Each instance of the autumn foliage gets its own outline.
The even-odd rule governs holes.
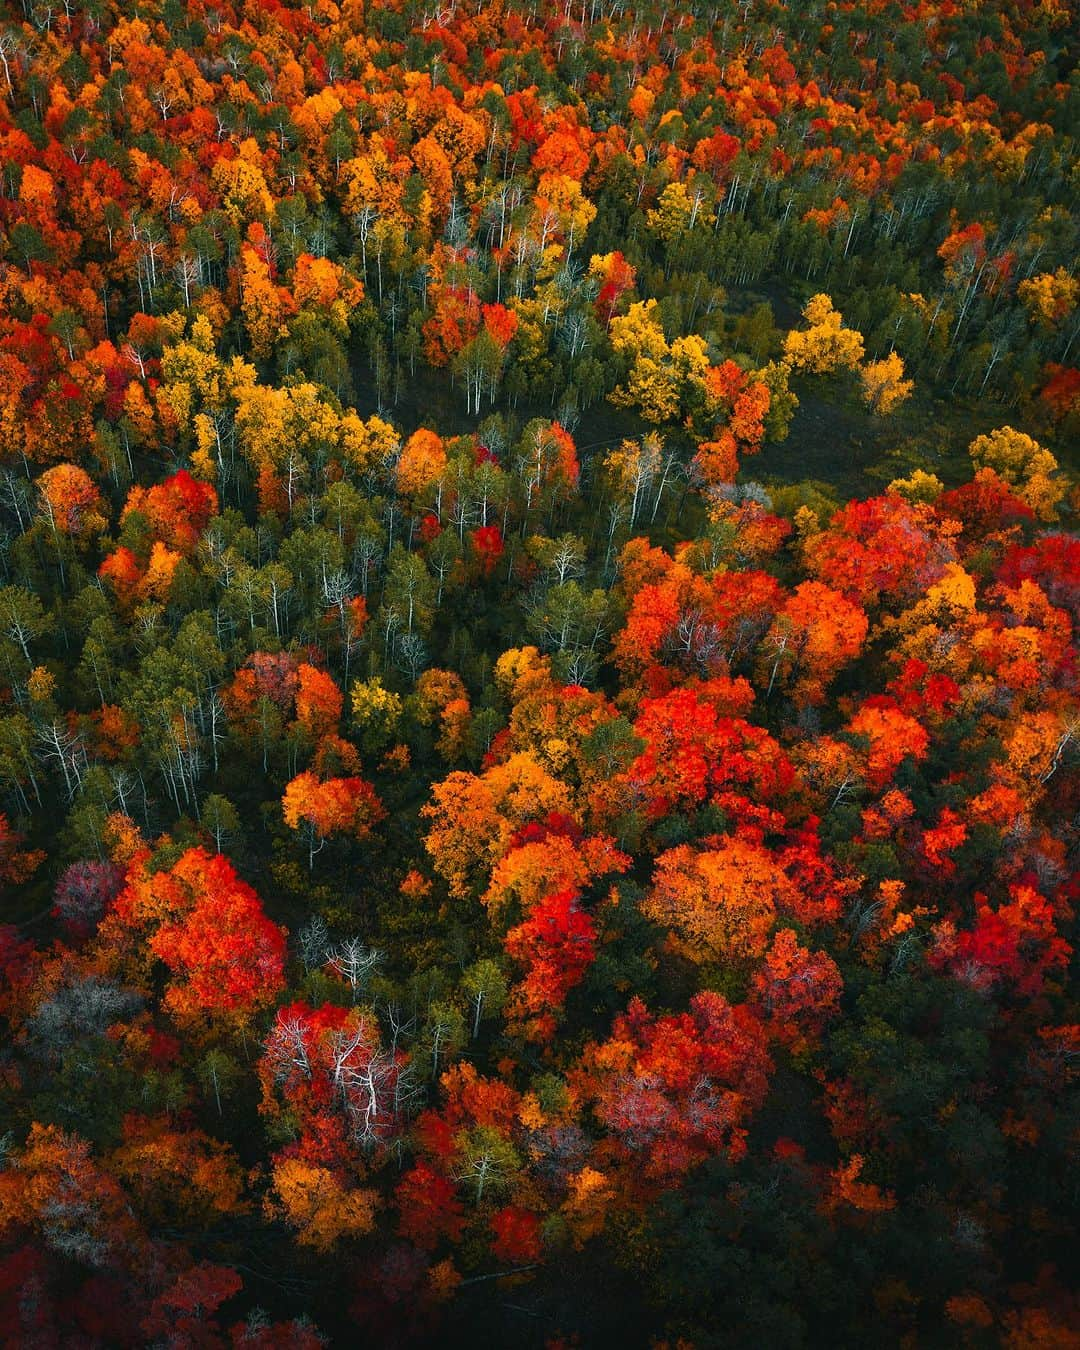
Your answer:
[[[1080,553],[1076,16],[1067,0],[834,4],[339,0],[26,0],[0,15],[0,1347],[15,1349],[317,1350],[321,1346],[721,1347],[1075,1348],[1080,758]]]

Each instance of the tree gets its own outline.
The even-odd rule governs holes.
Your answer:
[[[208,1225],[243,1213],[246,1208],[243,1196],[244,1180],[239,1161],[231,1148],[196,1129],[174,1129],[166,1118],[129,1117],[124,1120],[122,1145],[110,1155],[110,1166],[132,1197],[140,1214],[149,1222],[163,1223],[173,1216],[187,1223]]]
[[[314,857],[324,846],[328,837],[336,833],[343,833],[358,841],[366,840],[386,812],[371,784],[358,776],[321,779],[310,771],[303,771],[287,784],[282,801],[283,819],[292,830],[304,830],[308,838],[309,868],[313,867]]]
[[[351,706],[354,720],[360,731],[362,744],[367,751],[376,753],[387,746],[394,738],[403,712],[403,702],[400,696],[385,688],[379,679],[354,682],[350,694]]]
[[[632,303],[626,316],[614,318],[609,327],[609,335],[614,351],[632,362],[626,384],[616,389],[610,396],[612,402],[623,406],[638,407],[645,420],[658,423],[672,420],[677,414],[684,398],[703,388],[709,367],[706,345],[703,339],[694,334],[677,337],[669,345],[660,322],[656,299]]]
[[[768,802],[783,796],[793,783],[794,771],[782,749],[764,729],[727,714],[733,703],[744,706],[744,692],[735,682],[719,679],[698,687],[677,689],[659,697],[642,700],[633,731],[645,742],[645,748],[625,772],[626,783],[643,796],[649,816],[660,819],[674,809],[700,806],[710,800],[722,802],[726,793],[752,794]]]
[[[209,794],[203,803],[201,811],[201,819],[203,826],[213,838],[216,852],[222,854],[222,843],[226,840],[237,840],[241,835],[241,821],[235,806],[225,797],[219,794]]]
[[[382,1046],[379,1026],[368,1010],[326,1003],[318,1007],[299,1002],[279,1008],[258,1066],[263,1095],[262,1110],[270,1119],[289,1119],[299,1133],[299,1147],[289,1150],[289,1155],[305,1157],[314,1164],[332,1166],[338,1179],[358,1171],[360,1153],[386,1147],[403,1125],[409,1090],[406,1057],[395,1049]]]
[[[122,888],[125,880],[124,870],[111,861],[88,860],[71,864],[60,876],[54,894],[53,913],[64,922],[73,935],[86,936],[92,932]],[[8,880],[17,879],[9,875]]]
[[[783,1043],[796,1050],[804,1048],[820,1036],[828,1021],[838,1014],[843,982],[836,964],[824,951],[812,952],[799,945],[795,931],[785,927],[775,934],[761,969],[754,975],[753,988],[771,1032]]]
[[[273,1165],[272,1192],[265,1203],[269,1217],[283,1219],[296,1233],[297,1241],[322,1253],[329,1252],[342,1238],[353,1238],[369,1232],[374,1226],[375,1199],[372,1190],[344,1186],[331,1169],[308,1162],[301,1158],[285,1158]]]
[[[122,525],[136,515],[143,517],[155,538],[173,550],[188,555],[193,551],[210,520],[218,511],[218,496],[212,484],[195,480],[187,470],[180,471],[150,488],[134,487],[129,491],[120,519]]]
[[[1064,493],[1063,484],[1054,477],[1059,466],[1053,455],[1027,434],[1006,426],[985,435],[978,436],[970,443],[969,452],[976,467],[992,469],[1006,482],[1017,487],[1019,496],[1043,521],[1056,519],[1055,508]]]
[[[22,587],[9,585],[0,589],[0,640],[6,640],[6,644],[12,644],[23,659],[26,669],[21,672],[24,677],[34,665],[30,650],[30,644],[50,632],[54,625],[52,617],[46,613],[40,598]],[[13,653],[6,658],[9,677],[14,678]]]
[[[462,979],[462,988],[469,1000],[472,1012],[472,1035],[474,1039],[478,1036],[481,1022],[484,1017],[498,1015],[506,1001],[508,989],[507,980],[500,966],[493,960],[481,959],[465,970]]]
[[[788,684],[796,702],[822,703],[825,697],[825,688],[844,666],[859,656],[868,631],[868,621],[862,607],[820,583],[809,581],[801,583],[780,607],[761,645],[762,678],[768,668],[767,697],[779,678]]]
[[[636,278],[635,269],[618,250],[604,255],[594,255],[589,261],[589,275],[597,280],[599,289],[594,303],[597,315],[609,328],[626,294],[634,289]]]
[[[156,1299],[139,1326],[147,1336],[156,1337],[169,1335],[186,1337],[194,1343],[221,1332],[220,1326],[213,1318],[219,1307],[242,1289],[243,1283],[238,1273],[230,1268],[203,1262],[192,1266],[180,1274]]]
[[[854,369],[863,358],[864,346],[862,336],[855,330],[844,327],[842,317],[826,294],[817,294],[809,300],[802,311],[807,328],[790,332],[784,342],[784,361],[795,371],[811,374],[826,375],[845,369]]]
[[[946,565],[957,560],[952,532],[926,503],[910,503],[895,494],[852,502],[835,512],[826,529],[812,533],[804,540],[803,549],[807,570],[828,585],[861,601],[864,606],[914,598],[939,579]]]
[[[133,969],[145,968],[147,955],[164,963],[170,973],[162,1005],[183,1024],[204,1018],[242,1026],[257,1011],[274,1001],[284,982],[285,931],[267,920],[256,892],[239,878],[227,857],[197,848],[186,850],[168,870],[152,872],[137,863],[98,930],[98,946],[107,962]]]
[[[746,1005],[731,1006],[721,995],[709,991],[693,995],[688,1013],[658,1017],[651,1014],[639,998],[632,999],[625,1014],[616,1017],[608,1042],[586,1045],[575,1078],[582,1093],[633,1169],[646,1179],[675,1178],[716,1153],[740,1159],[746,1151],[746,1125],[765,1097],[772,1068],[761,1024]]]
[[[871,411],[879,415],[886,415],[890,413],[910,396],[914,389],[914,381],[904,379],[904,362],[897,352],[892,352],[882,360],[867,362],[860,372],[863,397]]]
[[[404,629],[404,634],[427,633],[433,621],[436,595],[436,587],[424,561],[418,554],[408,552],[396,542],[389,556],[381,613],[386,617],[393,614]]]
[[[1017,293],[1027,309],[1032,320],[1047,328],[1059,327],[1075,309],[1080,298],[1080,282],[1060,266],[1052,273],[1043,273],[1023,279],[1017,286]]]
[[[409,437],[402,450],[396,466],[396,482],[398,493],[415,501],[426,496],[433,485],[437,483],[446,466],[447,461],[442,439],[433,432],[422,428]]]
[[[283,333],[284,321],[291,307],[291,299],[283,289],[274,284],[269,266],[254,246],[244,244],[241,251],[241,308],[252,351],[256,357],[265,358],[270,354],[276,341]]]
[[[1048,978],[1065,967],[1072,953],[1070,945],[1058,934],[1053,909],[1046,899],[1030,886],[1019,884],[1009,887],[1009,900],[993,907],[985,894],[975,895],[976,922],[972,928],[958,931],[953,921],[945,920],[936,931],[932,962],[940,968],[946,968],[958,979],[977,989],[987,990],[1005,982],[1015,985],[1021,993],[1031,995],[1041,992]]]
[[[335,731],[339,723],[344,703],[343,693],[331,675],[305,662],[296,667],[295,712],[295,723],[311,741],[315,741]]]
[[[792,911],[798,904],[795,886],[768,851],[752,841],[736,837],[718,842],[716,847],[700,852],[685,844],[661,854],[657,860],[653,887],[642,904],[642,913],[671,930],[677,949],[697,962],[738,962],[764,955],[777,911]]]
[[[486,872],[497,862],[517,829],[528,820],[541,818],[553,811],[569,811],[570,802],[569,790],[526,753],[512,754],[505,763],[491,767],[481,775],[457,771],[433,787],[432,800],[421,808],[421,813],[431,824],[423,842],[438,871],[447,880],[452,895],[463,897],[486,880]]]
[[[443,1239],[455,1244],[461,1239],[465,1224],[465,1212],[451,1181],[436,1171],[422,1159],[397,1182],[394,1199],[398,1209],[398,1232],[425,1250],[433,1250]]]
[[[95,1162],[87,1142],[53,1125],[32,1124],[26,1143],[0,1177],[0,1231],[9,1232],[15,1225],[33,1230],[51,1252],[83,1268],[123,1270],[126,1256],[149,1256],[149,1240],[136,1222],[119,1183]]]
[[[506,1010],[512,1028],[532,1040],[548,1041],[554,1035],[556,1018],[570,990],[580,983],[595,958],[596,929],[589,915],[580,908],[579,898],[573,890],[566,889],[547,896],[532,908],[527,919],[509,931],[504,940],[506,953],[526,970],[521,982],[511,991]]]
[[[43,512],[54,530],[77,539],[84,539],[105,529],[106,519],[103,513],[104,503],[97,486],[86,472],[76,465],[62,464],[46,470],[37,481]]]
[[[890,782],[900,764],[909,756],[917,761],[926,757],[930,742],[929,735],[918,720],[903,712],[888,698],[867,700],[859,711],[850,719],[847,730],[854,735],[866,738],[867,745],[866,760],[867,781],[873,786],[882,786]]]
[[[655,477],[660,468],[663,445],[663,441],[658,435],[651,433],[638,442],[624,440],[619,448],[608,453],[604,461],[605,468],[611,476],[615,490],[621,496],[629,497],[627,512],[627,523],[630,529],[634,528],[639,510],[646,500]]]
[[[522,1312],[555,1344],[1021,1346],[1072,1344],[1075,1116],[1080,560],[1072,447],[1080,430],[1075,21],[1066,0],[924,4],[385,3],[24,0],[0,18],[0,1338],[5,1347],[165,1345],[180,1350],[318,1350],[306,1308],[385,1346],[521,1340]]]

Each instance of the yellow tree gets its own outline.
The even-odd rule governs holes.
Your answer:
[[[691,334],[677,338],[670,344],[666,341],[655,299],[631,304],[626,315],[612,319],[609,332],[615,353],[633,358],[627,381],[609,396],[616,405],[638,408],[645,419],[655,423],[670,421],[678,416],[683,397],[692,386],[703,387],[709,366],[706,344],[700,336]]]
[[[1017,294],[1027,309],[1030,318],[1045,328],[1055,328],[1072,313],[1080,299],[1080,282],[1060,266],[1054,273],[1044,273],[1021,281],[1017,288]]]
[[[246,221],[265,220],[272,216],[274,205],[260,162],[262,157],[257,141],[249,137],[240,144],[238,153],[233,159],[218,158],[211,173],[211,181],[221,196],[225,212],[236,226]]]
[[[505,851],[512,837],[525,821],[542,819],[552,812],[571,813],[571,791],[551,775],[529,753],[519,752],[481,774],[454,772],[433,788],[432,799],[420,812],[431,824],[423,842],[437,869],[448,882],[452,896],[466,897],[473,882],[483,879]]]
[[[914,389],[914,380],[904,379],[904,364],[900,354],[893,352],[881,360],[867,362],[860,372],[863,398],[872,412],[879,415],[887,415],[909,398]]]
[[[653,888],[640,905],[647,918],[671,928],[673,946],[694,962],[736,961],[763,956],[778,908],[792,910],[798,907],[798,891],[767,849],[753,841],[736,837],[719,840],[714,848],[699,852],[689,845],[680,845],[661,854],[657,861]]]
[[[162,383],[155,398],[162,422],[176,429],[185,442],[194,435],[195,446],[191,464],[197,477],[209,480],[222,468],[228,451],[227,416],[230,388],[223,364],[217,354],[213,328],[207,315],[199,314],[193,319],[189,335],[165,345],[161,356]],[[254,380],[254,368],[247,367]]]
[[[364,420],[350,409],[342,415],[340,424],[342,453],[345,463],[357,473],[368,473],[392,457],[400,445],[400,438],[393,426],[376,415]]]
[[[406,441],[397,465],[397,489],[401,495],[414,499],[421,497],[430,487],[438,481],[446,466],[447,458],[442,438],[437,433],[421,427]]]
[[[661,193],[656,208],[646,212],[646,220],[649,227],[665,244],[669,244],[685,231],[695,214],[694,204],[684,184],[680,181],[668,184]]]
[[[921,469],[916,469],[906,478],[893,480],[888,484],[887,492],[903,497],[907,501],[913,503],[919,502],[932,503],[938,499],[945,490],[945,486],[940,478]]]
[[[975,438],[969,446],[969,453],[977,469],[990,468],[1006,482],[1016,487],[1018,494],[1041,520],[1056,520],[1055,508],[1065,494],[1065,484],[1054,476],[1059,466],[1055,457],[1030,436],[1009,426],[1005,426]]]
[[[629,503],[629,526],[633,528],[639,512],[647,497],[651,486],[662,464],[663,442],[658,433],[650,433],[638,440],[623,440],[619,447],[608,452],[603,461],[605,470],[609,474],[617,497]]]
[[[646,301],[631,303],[626,316],[618,316],[612,320],[609,331],[613,349],[620,355],[646,355],[660,361],[667,356],[669,350],[660,318],[658,303],[654,298]]]
[[[272,281],[268,265],[253,247],[244,244],[241,255],[241,308],[252,350],[257,357],[268,357],[280,332],[287,313],[287,295]]]
[[[299,1157],[283,1158],[273,1166],[272,1193],[264,1203],[268,1217],[284,1220],[296,1233],[297,1242],[326,1253],[342,1238],[355,1237],[369,1232],[373,1228],[376,1197],[374,1191],[346,1186],[328,1169]]]
[[[863,338],[857,330],[844,327],[841,314],[835,309],[830,298],[824,294],[817,294],[809,300],[803,310],[807,328],[790,332],[785,340],[784,353],[786,363],[794,370],[811,374],[830,374],[843,369],[853,369],[858,366],[864,355]]]

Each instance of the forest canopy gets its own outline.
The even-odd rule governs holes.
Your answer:
[[[20,0],[0,15],[0,1346],[50,1347],[639,1346],[660,1350],[882,1345],[1077,1348],[1077,960],[1080,325],[1077,14],[1070,0],[641,3],[637,0],[85,0]]]

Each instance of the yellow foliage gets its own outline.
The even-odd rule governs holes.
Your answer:
[[[976,593],[974,578],[958,564],[948,563],[944,568],[941,578],[928,589],[924,603],[933,610],[947,609],[955,616],[975,613]]]
[[[207,481],[212,481],[216,476],[217,471],[215,461],[218,448],[218,437],[213,421],[207,414],[200,412],[194,417],[195,449],[191,456],[191,465],[194,476]]]
[[[1020,282],[1017,288],[1017,294],[1028,310],[1030,318],[1045,327],[1053,327],[1059,324],[1072,313],[1080,299],[1080,282],[1060,266],[1054,273],[1044,273]]]
[[[149,600],[165,603],[168,599],[174,573],[181,559],[180,554],[170,549],[160,541],[155,541],[152,547],[145,574],[140,585],[140,593]]]
[[[580,182],[574,178],[562,173],[541,173],[537,184],[536,197],[538,204],[546,204],[555,212],[561,234],[572,239],[582,239],[595,217],[597,212],[595,205],[584,195]]]
[[[252,247],[245,245],[242,249],[241,276],[241,308],[252,349],[256,356],[263,357],[268,355],[281,331],[286,312],[284,300],[279,289],[272,281],[267,264]]]
[[[1036,796],[1052,775],[1059,760],[1062,750],[1076,734],[1076,727],[1067,723],[1060,713],[1043,711],[1030,714],[1017,722],[1005,742],[1007,757],[1005,764],[998,766],[997,773],[1000,779],[1015,789],[1027,800]]]
[[[1051,453],[1043,448],[1032,437],[1009,426],[1005,426],[975,438],[969,446],[969,453],[977,468],[991,467],[1007,482],[1014,485],[1021,484],[1034,474],[1051,474],[1057,469],[1057,462]]]
[[[900,496],[910,502],[918,502],[933,503],[944,490],[944,484],[937,476],[920,469],[917,469],[905,479],[892,480],[888,485],[887,491]]]
[[[892,352],[882,360],[867,362],[860,373],[863,389],[863,397],[871,411],[879,415],[886,415],[890,413],[910,396],[914,388],[914,381],[904,379],[904,363],[898,353]]]
[[[673,369],[646,355],[640,355],[636,358],[625,385],[612,392],[611,401],[618,406],[637,407],[645,420],[658,424],[672,420],[678,415],[680,400],[678,380]]]
[[[660,195],[656,208],[647,212],[646,219],[649,228],[668,245],[687,228],[693,211],[693,204],[683,182],[672,182],[666,187]]]
[[[660,320],[657,300],[650,300],[631,303],[626,315],[614,318],[610,326],[610,337],[615,353],[635,356],[646,355],[659,361],[668,355],[669,349]]]
[[[518,325],[515,335],[515,346],[518,362],[525,368],[533,366],[547,355],[549,337],[545,319],[545,305],[535,297],[521,297],[511,296],[507,306],[517,315]]]
[[[703,384],[709,365],[706,344],[700,336],[692,335],[677,338],[670,346],[664,335],[655,299],[631,304],[626,315],[612,319],[609,332],[615,352],[635,358],[626,382],[609,396],[617,406],[637,407],[645,420],[660,424],[678,417],[682,396],[688,386]]]
[[[213,329],[206,315],[198,314],[193,321],[189,336],[164,347],[161,360],[163,383],[157,398],[169,408],[182,428],[189,426],[197,402],[206,408],[215,410],[223,406],[227,394],[222,365],[216,353]]]
[[[1055,507],[1065,494],[1065,484],[1053,477],[1059,467],[1055,457],[1030,436],[1008,425],[975,438],[968,449],[976,469],[991,468],[1004,480],[1017,488],[1018,494],[1043,521],[1056,519]]]
[[[318,449],[332,451],[337,449],[342,443],[342,418],[335,408],[323,397],[317,385],[307,382],[289,387],[288,392],[288,429],[290,441],[305,455]]]
[[[351,409],[341,417],[341,445],[345,460],[357,472],[363,473],[375,467],[395,453],[400,443],[399,436],[391,424],[374,415],[364,421]]]
[[[387,157],[384,149],[373,136],[367,147],[365,154],[345,162],[341,169],[345,213],[350,216],[359,216],[366,212],[392,216],[400,214],[403,181]]]
[[[1057,519],[1056,507],[1065,494],[1065,484],[1042,473],[1035,473],[1025,484],[1019,494],[1040,520],[1052,521]]]
[[[296,1230],[297,1242],[321,1252],[329,1251],[340,1239],[365,1234],[373,1228],[375,1203],[374,1192],[359,1189],[349,1190],[340,1184],[328,1169],[308,1163],[298,1157],[276,1163],[273,1172],[273,1196],[267,1199],[266,1208],[272,1218],[281,1217]]]
[[[693,381],[702,382],[709,367],[707,344],[699,335],[690,334],[674,339],[670,348],[671,361],[676,375],[681,381]]]
[[[452,671],[433,667],[421,673],[416,688],[417,718],[423,725],[431,725],[436,716],[450,704],[467,696],[466,688],[459,675]]]
[[[805,330],[790,332],[787,336],[784,349],[785,361],[792,369],[812,374],[829,374],[841,369],[852,369],[858,366],[864,355],[863,339],[859,331],[843,327],[842,315],[836,311],[828,295],[818,294],[809,300],[802,313],[808,326]]]
[[[618,447],[611,450],[604,457],[603,464],[619,494],[633,494],[640,483],[648,480],[659,470],[664,442],[658,433],[650,432],[639,440],[624,439]]]
[[[821,532],[821,522],[817,513],[811,506],[804,504],[797,509],[793,521],[797,535],[800,540],[805,540]]]
[[[231,160],[218,159],[211,172],[211,182],[221,195],[225,211],[236,226],[247,221],[269,219],[275,206],[262,169],[257,161],[261,157],[257,142],[249,138],[241,144],[238,156]]]
[[[235,422],[238,439],[244,456],[256,471],[264,467],[278,468],[284,457],[288,436],[289,414],[289,391],[262,385],[254,382],[236,390],[237,405]]]
[[[354,719],[359,727],[389,735],[397,725],[403,710],[403,701],[399,695],[385,688],[378,678],[354,682],[351,692],[351,703]]]
[[[27,683],[27,691],[31,700],[36,703],[46,702],[51,698],[56,686],[55,676],[46,668],[42,666],[36,666],[30,673]]]
[[[536,646],[529,646],[522,648],[509,648],[498,659],[494,668],[494,679],[499,692],[508,699],[518,697],[516,687],[524,677],[541,680],[550,678],[550,663],[547,658],[542,656]]]

